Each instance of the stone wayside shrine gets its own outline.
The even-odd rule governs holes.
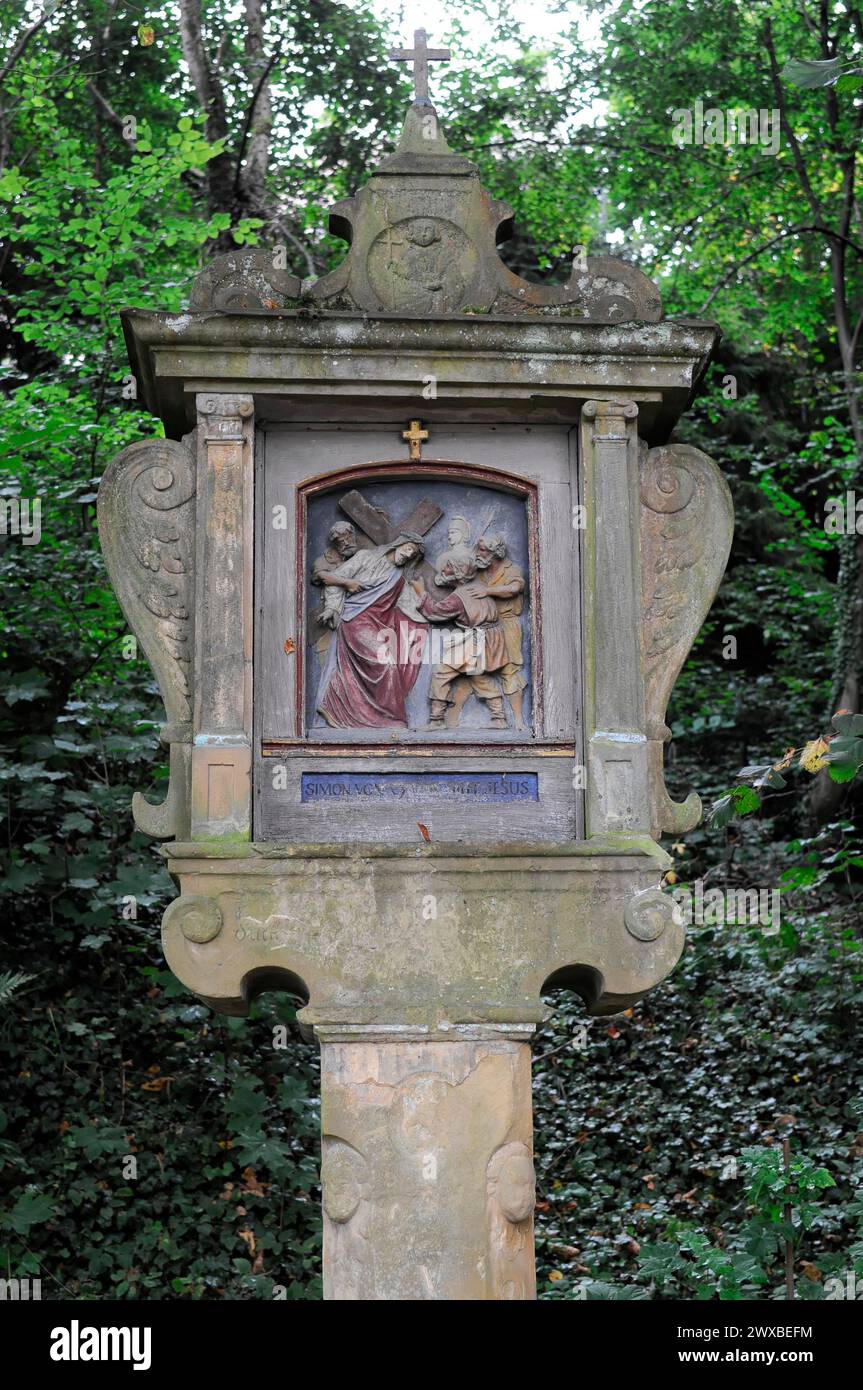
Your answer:
[[[101,541],[114,588],[162,689],[171,777],[164,803],[134,798],[137,827],[159,839],[179,895],[163,915],[164,954],[180,981],[219,1012],[242,1015],[257,992],[281,988],[304,1000],[299,1020],[321,1043],[325,1297],[332,1299],[529,1299],[535,1297],[530,1037],[548,1013],[542,994],[559,987],[576,990],[594,1015],[624,1010],[672,971],[684,944],[678,909],[657,887],[669,859],[657,840],[696,826],[700,800],[672,801],[663,784],[666,701],[723,574],[733,527],[730,494],[715,465],[698,450],[666,441],[702,378],[718,336],[713,324],[665,321],[655,286],[625,260],[587,257],[561,286],[536,286],[508,271],[495,249],[511,233],[511,210],[484,191],[473,163],[450,149],[427,94],[427,59],[446,58],[417,32],[413,51],[417,92],[396,148],[329,220],[350,247],[338,269],[311,283],[279,270],[271,247],[220,255],[197,276],[188,313],[125,312],[125,335],[140,394],[167,434],[129,446],[106,470],[98,500]]]

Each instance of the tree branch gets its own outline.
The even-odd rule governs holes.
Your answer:
[[[823,223],[823,210],[812,188],[804,158],[795,134],[788,120],[773,37],[771,21],[767,19],[764,28],[764,41],[769,56],[772,82],[776,104],[780,114],[780,125],[789,143],[801,187],[817,221]]]
[[[699,312],[703,314],[709,307],[718,293],[723,289],[744,266],[750,263],[779,242],[792,235],[797,235],[807,232],[818,232],[823,234],[824,228],[811,225],[804,225],[785,229],[735,263],[714,287]]]
[[[20,59],[31,40],[36,34],[63,4],[66,0],[58,0],[50,9],[46,9],[38,20],[18,38],[6,62],[0,72],[0,86],[6,78]]]

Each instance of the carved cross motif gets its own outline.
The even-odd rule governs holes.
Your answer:
[[[413,61],[413,73],[415,92],[415,104],[425,105],[430,103],[428,87],[429,61],[448,61],[452,55],[450,49],[429,49],[427,45],[427,34],[423,28],[414,31],[414,49],[391,49],[389,56],[392,61]]]
[[[421,421],[417,420],[411,420],[409,429],[402,432],[402,438],[409,443],[410,450],[409,455],[409,461],[421,461],[421,444],[429,438],[429,431],[422,428]]]

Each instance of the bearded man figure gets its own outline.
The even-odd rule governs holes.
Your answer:
[[[327,532],[327,550],[312,563],[311,583],[323,588],[325,575],[335,570],[347,559],[354,555],[359,548],[354,526],[348,521],[338,521]],[[329,622],[323,622],[323,612],[317,616],[321,630],[314,643],[314,647],[321,669],[325,665],[327,653],[335,635]],[[340,592],[337,588],[334,593]]]
[[[502,689],[511,706],[516,727],[520,731],[526,730],[523,715],[523,692],[527,684],[523,670],[522,629],[521,616],[524,607],[525,579],[522,570],[507,557],[507,547],[503,536],[497,535],[486,538],[480,537],[476,543],[476,564],[487,592],[495,601],[506,648],[507,660],[500,672]]]
[[[425,554],[421,536],[404,532],[393,541],[371,549],[358,550],[338,567],[319,576],[327,591],[319,622],[335,630],[335,640],[329,648],[316,699],[316,711],[332,728],[408,728],[406,701],[420,670],[422,648],[427,630],[410,587],[406,587],[406,571]],[[394,640],[397,624],[401,640]]]
[[[491,728],[503,729],[507,728],[501,685],[495,674],[503,668],[507,659],[505,643],[495,601],[488,597],[485,585],[477,582],[476,557],[467,554],[451,556],[443,562],[436,580],[439,585],[452,588],[452,593],[441,599],[432,598],[427,592],[422,578],[413,579],[412,586],[417,596],[417,606],[423,617],[433,622],[453,622],[461,631],[457,642],[450,641],[445,661],[433,665],[429,692],[430,704],[429,730],[444,729],[448,706],[453,703],[452,686],[461,676],[466,679],[468,690],[488,705]]]

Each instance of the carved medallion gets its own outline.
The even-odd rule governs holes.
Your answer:
[[[446,219],[427,217],[410,217],[388,226],[375,238],[368,253],[367,266],[368,279],[383,308],[413,314],[438,314],[458,311],[464,304],[477,270],[478,258],[474,245],[462,230]]]

